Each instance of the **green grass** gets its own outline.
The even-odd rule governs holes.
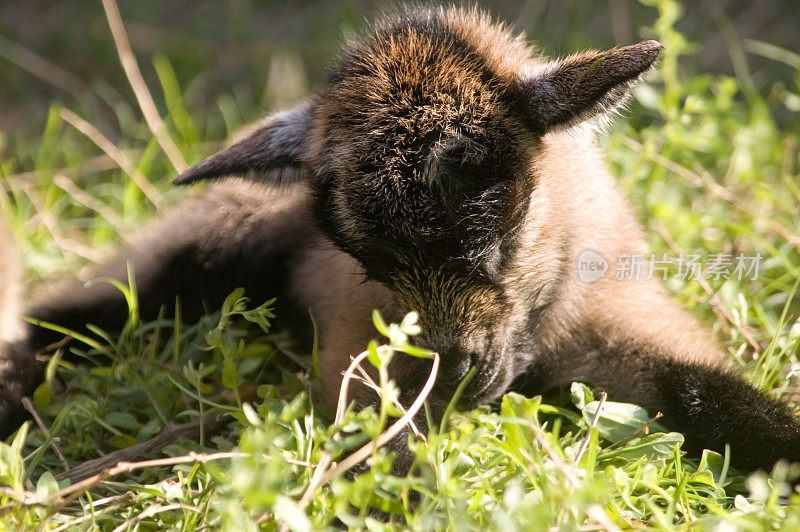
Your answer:
[[[399,479],[389,474],[391,459],[379,450],[369,458],[369,471],[353,479],[339,474],[314,494],[305,510],[298,505],[324,452],[338,455],[380,435],[384,412],[349,412],[337,426],[332,409],[319,403],[313,364],[295,354],[292,340],[269,326],[269,307],[233,294],[220,311],[194,324],[182,324],[179,315],[140,324],[134,290],[127,292],[132,317],[123,331],[105,331],[90,345],[74,341],[69,348],[87,360],[75,365],[55,356],[33,400],[46,431],[31,422],[0,449],[0,521],[7,529],[233,529],[277,528],[279,519],[297,531],[345,524],[350,527],[476,530],[676,528],[757,530],[800,527],[800,499],[783,480],[791,473],[783,466],[748,478],[728,467],[726,457],[713,453],[688,458],[680,451],[681,435],[661,432],[642,408],[607,401],[595,420],[599,397],[580,383],[546,400],[507,395],[499,408],[451,413],[445,427],[412,444],[418,455],[414,476]],[[635,205],[653,253],[743,254],[763,256],[758,278],[697,281],[670,278],[668,285],[685,306],[712,327],[754,385],[796,402],[800,348],[800,300],[794,296],[800,272],[800,174],[799,143],[800,71],[794,71],[793,81],[756,89],[735,39],[727,42],[738,69],[736,77],[685,74],[680,60],[692,47],[673,27],[678,11],[673,1],[660,0],[657,23],[642,32],[667,46],[661,67],[604,140],[611,168]],[[0,164],[6,194],[0,196],[4,220],[18,236],[32,284],[81,268],[157,212],[141,188],[90,140],[64,121],[60,107],[54,104],[39,141],[4,134],[5,157]],[[232,131],[256,113],[248,99],[221,95],[216,109],[191,109],[168,57],[153,57],[167,129],[186,159],[194,162],[214,148],[201,142]],[[119,473],[71,493],[59,474],[97,457],[154,438],[173,423],[187,423],[214,412],[228,412],[235,420],[230,431],[200,435],[200,442],[180,439],[139,459],[164,459],[160,465],[117,468]],[[114,142],[170,205],[188,193],[169,186],[175,172],[134,106],[103,88],[99,89],[120,122],[121,136]],[[796,67],[800,58],[789,50],[758,49]],[[392,515],[389,526],[368,516],[370,505]]]

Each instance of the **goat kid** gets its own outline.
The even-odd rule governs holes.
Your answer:
[[[532,394],[569,381],[585,381],[608,391],[610,397],[662,412],[664,425],[685,434],[688,450],[731,448],[733,463],[744,468],[769,468],[778,459],[800,460],[800,428],[786,406],[751,386],[727,367],[715,341],[692,317],[676,306],[657,281],[614,279],[617,258],[642,252],[640,230],[603,163],[589,125],[605,121],[659,57],[661,46],[653,41],[550,61],[476,9],[409,9],[379,21],[361,40],[347,44],[322,87],[299,107],[268,117],[245,138],[191,168],[176,180],[182,184],[237,175],[210,185],[202,196],[185,201],[92,276],[124,279],[128,261],[137,275],[141,316],[151,318],[180,299],[185,319],[195,319],[239,286],[256,302],[278,296],[277,313],[300,340],[309,337],[308,308],[318,320],[326,399],[333,403],[350,356],[362,350],[375,334],[370,318],[373,308],[396,320],[409,310],[418,310],[423,332],[416,342],[440,353],[443,366],[429,401],[434,417],[441,416],[457,384],[473,366],[478,371],[461,398],[463,408],[493,401],[512,389]],[[60,337],[51,331],[26,324],[21,332],[10,319],[16,299],[10,292],[0,320],[4,337],[0,386],[0,432],[6,436],[25,418],[20,402],[41,381],[43,363],[34,355]],[[34,318],[84,332],[87,322],[111,331],[126,322],[127,307],[119,291],[105,283],[86,285],[74,279],[43,293],[25,312]],[[404,358],[389,368],[406,404],[413,400],[428,375],[430,361]],[[606,259],[609,272],[592,282],[580,281],[577,259],[587,249]],[[396,470],[405,471],[413,460],[400,437]],[[364,406],[376,401],[366,387],[353,389],[353,399]],[[15,275],[13,258],[0,271],[7,280]]]

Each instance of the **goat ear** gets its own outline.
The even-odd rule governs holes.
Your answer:
[[[312,102],[305,102],[292,109],[272,115],[256,126],[252,132],[243,139],[192,166],[175,179],[174,183],[180,185],[190,184],[202,180],[230,176],[237,176],[269,183],[282,184],[294,183],[303,180],[306,174],[302,167],[302,156],[306,145],[312,108]]]
[[[541,70],[521,79],[519,85],[531,126],[540,135],[553,129],[573,126],[588,119],[598,116],[602,117],[623,104],[628,94],[643,73],[649,70],[659,57],[662,45],[655,41],[646,41],[633,45],[601,52],[591,51],[574,55],[546,66]]]

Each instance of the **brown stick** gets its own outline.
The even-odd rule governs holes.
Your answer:
[[[6,59],[40,79],[70,94],[79,100],[88,93],[89,89],[88,85],[75,75],[63,68],[50,62],[18,44],[0,35],[0,56]]]
[[[52,442],[52,447],[58,458],[62,464],[65,470],[69,470],[69,464],[58,446],[55,438],[53,438],[47,427],[30,399],[27,397],[23,397],[21,402],[26,411],[30,413],[38,427],[44,434],[46,438]]]
[[[102,150],[129,176],[149,200],[159,209],[164,207],[164,200],[161,195],[149,181],[136,167],[133,163],[122,151],[91,124],[68,109],[62,108],[59,115],[67,122],[97,145]]]
[[[97,475],[108,469],[136,459],[146,454],[161,451],[164,447],[180,438],[198,439],[202,425],[206,435],[218,432],[232,420],[227,413],[217,412],[208,414],[203,418],[184,424],[174,426],[165,430],[161,433],[148,441],[125,448],[83,463],[57,476],[58,480],[70,479],[72,483],[79,482],[90,477]]]
[[[143,78],[133,53],[115,0],[102,0],[103,5],[109,25],[122,66],[133,90],[148,126],[177,172],[181,173],[186,170],[187,165],[182,155],[175,144],[169,136],[151,95]]]

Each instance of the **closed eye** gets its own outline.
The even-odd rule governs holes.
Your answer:
[[[428,175],[432,183],[438,179],[441,186],[451,188],[458,185],[458,183],[473,178],[480,168],[486,155],[487,151],[483,144],[471,138],[461,135],[457,135],[440,139],[431,149],[427,162]]]
[[[447,164],[458,166],[480,165],[486,155],[487,151],[486,147],[481,143],[471,138],[460,136],[445,145],[445,148],[441,156],[443,161]]]

